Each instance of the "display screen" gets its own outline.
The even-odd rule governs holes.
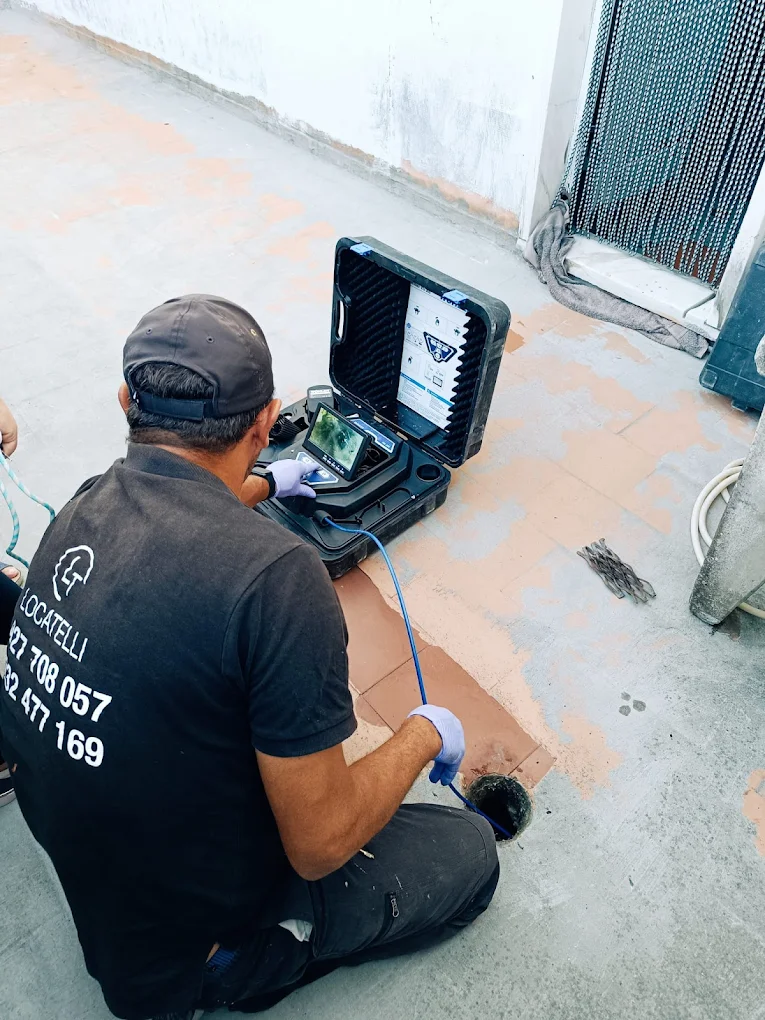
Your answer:
[[[325,405],[320,404],[309,433],[304,442],[305,448],[319,455],[323,462],[336,469],[347,479],[351,478],[369,442],[369,438],[340,415]]]

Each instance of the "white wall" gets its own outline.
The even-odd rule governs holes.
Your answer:
[[[546,121],[537,163],[529,168],[527,188],[528,197],[520,220],[519,235],[526,240],[538,220],[547,210],[558,192],[569,145],[585,93],[584,78],[589,76],[592,49],[597,33],[591,28],[598,24],[603,0],[563,0],[557,40],[557,49],[548,100]]]
[[[32,0],[29,6],[155,56],[225,90],[252,97],[271,107],[280,120],[365,153],[426,183],[425,178],[441,181],[440,190],[456,200],[468,198],[468,206],[513,228],[529,216],[535,194],[555,61],[564,4],[590,10],[590,0],[229,0]]]

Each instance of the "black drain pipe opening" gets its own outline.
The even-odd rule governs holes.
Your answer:
[[[466,798],[482,812],[502,826],[513,840],[525,829],[531,820],[533,809],[531,798],[521,783],[513,777],[499,774],[490,774],[479,777],[471,784],[465,793]],[[496,842],[507,841],[509,837],[494,827]]]

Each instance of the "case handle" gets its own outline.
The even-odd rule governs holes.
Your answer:
[[[333,330],[335,343],[343,343],[346,325],[346,307],[345,302],[342,298],[338,296],[335,301],[335,305],[333,317]]]

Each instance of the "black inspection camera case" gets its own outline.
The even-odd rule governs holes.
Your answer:
[[[749,268],[739,284],[729,313],[700,375],[700,384],[706,388],[730,397],[733,407],[739,410],[761,412],[765,404],[765,378],[758,373],[755,361],[755,353],[765,333],[765,245],[762,245]]]
[[[367,529],[385,543],[444,503],[451,475],[447,467],[457,467],[480,450],[511,314],[505,304],[424,265],[370,237],[341,238],[336,245],[329,372],[336,410],[375,430],[376,441],[370,444],[357,478],[317,493],[317,500],[303,497],[267,500],[255,509],[315,546],[333,579],[341,576],[364,559],[375,546],[367,536],[344,533],[318,520],[325,513],[342,526]],[[440,427],[397,400],[411,283],[429,291],[468,315],[446,427]],[[285,407],[257,466],[261,469],[274,461],[304,455],[302,444],[312,422],[306,398]]]

